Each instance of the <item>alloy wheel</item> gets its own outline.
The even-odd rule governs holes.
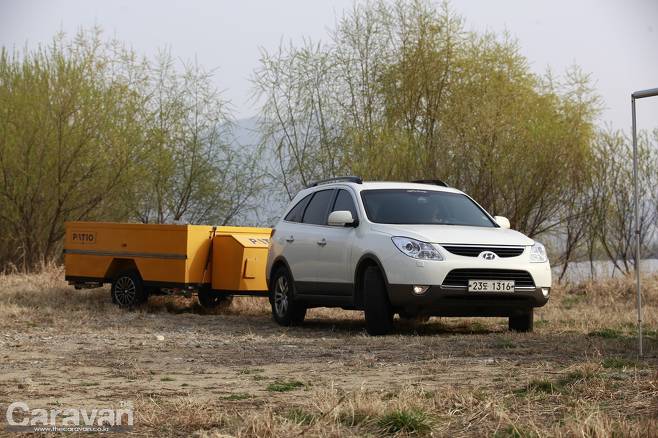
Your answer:
[[[132,278],[125,276],[120,278],[115,282],[114,289],[114,294],[118,304],[121,306],[130,306],[134,304],[136,299],[136,287],[135,283]]]
[[[286,315],[288,308],[288,282],[285,276],[280,276],[277,280],[275,287],[274,302],[275,306],[275,310],[278,316],[283,317]]]

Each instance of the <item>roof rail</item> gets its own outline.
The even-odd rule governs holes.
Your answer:
[[[335,177],[321,180],[314,182],[307,187],[314,187],[319,185],[326,184],[334,182],[350,182],[358,184],[362,184],[363,182],[362,178],[357,176],[338,176],[340,177]]]
[[[437,179],[422,179],[418,180],[415,180],[411,181],[412,183],[427,184],[436,185],[438,186],[449,187],[444,181]]]

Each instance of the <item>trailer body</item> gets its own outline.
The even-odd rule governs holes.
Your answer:
[[[270,233],[270,228],[240,227],[216,227],[201,225],[136,224],[91,222],[67,222],[64,252],[66,281],[78,287],[88,287],[112,282],[120,273],[132,270],[138,272],[144,286],[153,289],[204,289],[230,294],[265,294],[267,289],[265,277],[265,269]]]

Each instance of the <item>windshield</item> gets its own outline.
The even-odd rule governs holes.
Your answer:
[[[481,208],[465,195],[457,193],[408,189],[382,189],[380,190],[363,190],[361,194],[367,216],[371,222],[391,224],[420,224],[457,225],[487,227],[496,227],[496,225]]]

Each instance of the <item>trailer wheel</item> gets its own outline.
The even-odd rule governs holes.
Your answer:
[[[148,296],[138,272],[132,270],[119,273],[113,280],[111,288],[111,292],[112,302],[123,308],[128,308],[145,303],[147,300]]]
[[[292,326],[301,324],[304,320],[307,308],[304,304],[293,300],[293,289],[294,285],[291,276],[285,267],[280,267],[275,272],[272,278],[270,293],[270,299],[273,317],[276,322],[283,326]]]
[[[218,308],[221,309],[226,309],[231,305],[233,296],[225,296],[218,294],[213,293],[207,290],[200,290],[198,293],[198,301],[201,306],[205,309],[209,310]]]

